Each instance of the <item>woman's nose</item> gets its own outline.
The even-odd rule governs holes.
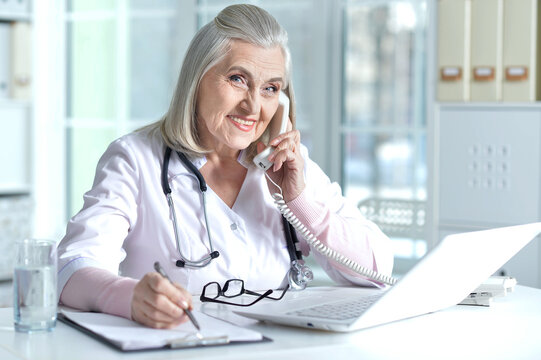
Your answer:
[[[259,112],[260,104],[260,97],[257,91],[247,91],[245,96],[241,104],[242,108],[250,114],[256,114]]]

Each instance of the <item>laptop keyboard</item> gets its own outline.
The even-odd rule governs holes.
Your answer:
[[[327,304],[317,305],[307,308],[299,310],[288,312],[287,315],[292,315],[299,316],[320,318],[338,320],[344,320],[358,317],[369,307],[380,298],[384,294],[378,294],[355,299],[351,299]]]

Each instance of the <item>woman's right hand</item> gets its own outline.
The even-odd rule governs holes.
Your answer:
[[[185,309],[192,309],[192,298],[189,292],[177,284],[173,284],[167,279],[163,277],[157,272],[152,272],[147,274],[136,284],[131,304],[131,315],[133,320],[150,327],[163,329],[167,329],[175,327],[189,319],[184,310]]]

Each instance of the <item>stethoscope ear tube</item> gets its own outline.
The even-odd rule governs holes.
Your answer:
[[[219,252],[215,250],[211,252],[208,256],[197,262],[190,261],[184,260],[177,260],[175,264],[177,265],[175,266],[182,268],[186,266],[187,265],[193,267],[203,267],[209,264],[211,260],[216,258],[220,256]]]
[[[171,193],[171,189],[168,181],[167,176],[169,164],[172,149],[168,147],[166,147],[161,175],[161,181],[162,189],[164,193],[166,196]]]
[[[194,261],[186,259],[182,254],[179,238],[178,229],[178,223],[176,217],[176,213],[171,194],[172,191],[169,185],[168,178],[168,170],[172,149],[166,146],[161,176],[161,183],[163,192],[166,196],[169,208],[170,208],[173,225],[175,239],[180,259],[175,262],[175,265],[182,268],[187,267],[199,268],[207,266],[211,261],[213,259],[219,257],[219,252],[212,249],[212,242],[208,228],[208,224],[206,215],[205,196],[205,192],[207,189],[206,183],[203,177],[196,167],[191,163],[183,153],[177,152],[180,159],[198,179],[203,198],[203,204],[205,211],[205,219],[209,240],[209,245],[211,250],[209,254],[200,260]]]
[[[203,193],[207,191],[207,187],[206,182],[204,178],[200,172],[189,160],[184,153],[177,151],[177,154],[185,166],[197,177],[200,187],[201,192]]]
[[[296,235],[295,230],[291,224],[287,220],[283,215],[282,217],[282,221],[284,229],[288,252],[289,253],[290,261],[292,262],[296,260],[302,260],[302,252],[297,249],[298,239]]]

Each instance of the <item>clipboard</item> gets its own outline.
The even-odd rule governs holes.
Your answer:
[[[99,313],[91,313],[62,309],[58,312],[57,319],[66,324],[121,352],[134,352],[169,349],[179,349],[196,348],[253,343],[268,342],[272,340],[253,330],[242,328],[199,312],[193,312],[201,323],[204,335],[202,338],[198,338],[195,331],[187,330],[192,324],[186,323],[181,325],[177,328],[169,330],[149,328],[127,319],[111,315]],[[205,334],[204,327],[214,330],[210,333]],[[216,330],[228,332],[216,335]],[[131,334],[135,335],[133,339],[126,339]],[[122,334],[123,331],[127,333],[118,337],[114,334]]]

